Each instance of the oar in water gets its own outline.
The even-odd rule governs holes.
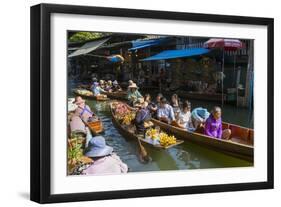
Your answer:
[[[143,145],[142,146],[141,142],[139,138],[137,139],[138,143],[140,152],[140,158],[142,162],[148,162],[150,160],[147,152]]]

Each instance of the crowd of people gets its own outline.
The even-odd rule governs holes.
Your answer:
[[[145,130],[145,122],[151,118],[155,118],[161,121],[171,125],[179,127],[191,132],[200,132],[211,137],[221,139],[228,139],[232,132],[228,129],[223,131],[221,116],[222,112],[220,107],[216,106],[212,109],[211,114],[207,109],[200,107],[194,108],[192,111],[191,103],[187,100],[182,102],[179,98],[177,94],[173,94],[169,100],[159,93],[156,97],[154,102],[150,94],[146,94],[142,96],[138,89],[137,85],[133,82],[129,80],[128,93],[127,97],[129,105],[139,108],[135,121],[136,129],[142,134]]]
[[[122,89],[119,84],[117,80],[112,81],[110,80],[107,81],[103,80],[99,80],[99,81],[95,78],[93,78],[93,82],[90,88],[94,95],[97,96],[105,92],[115,92],[122,91]]]

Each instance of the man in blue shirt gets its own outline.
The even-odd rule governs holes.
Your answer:
[[[173,109],[171,105],[169,105],[166,99],[167,98],[162,97],[160,103],[160,107],[158,109],[157,114],[157,118],[161,121],[165,122],[166,123],[170,123],[175,120],[175,117]]]

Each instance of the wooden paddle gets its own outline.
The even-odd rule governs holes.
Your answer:
[[[142,162],[148,162],[149,161],[149,157],[147,152],[145,148],[141,143],[140,138],[137,139],[138,143],[140,152],[140,158]]]

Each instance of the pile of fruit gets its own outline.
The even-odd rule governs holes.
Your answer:
[[[175,144],[176,144],[176,137],[175,139],[174,135],[169,136],[168,134],[162,132],[162,134],[161,132],[159,136],[160,138],[160,144],[165,147]]]
[[[147,130],[145,135],[146,139],[151,140],[149,141],[153,144],[159,144],[164,147],[170,146],[171,145],[176,144],[176,139],[173,135],[171,136],[164,132],[160,132],[160,130],[158,129],[152,128],[148,130]]]
[[[129,125],[130,125],[135,118],[136,114],[135,113],[131,111],[132,112],[129,112],[123,117],[122,124]]]

